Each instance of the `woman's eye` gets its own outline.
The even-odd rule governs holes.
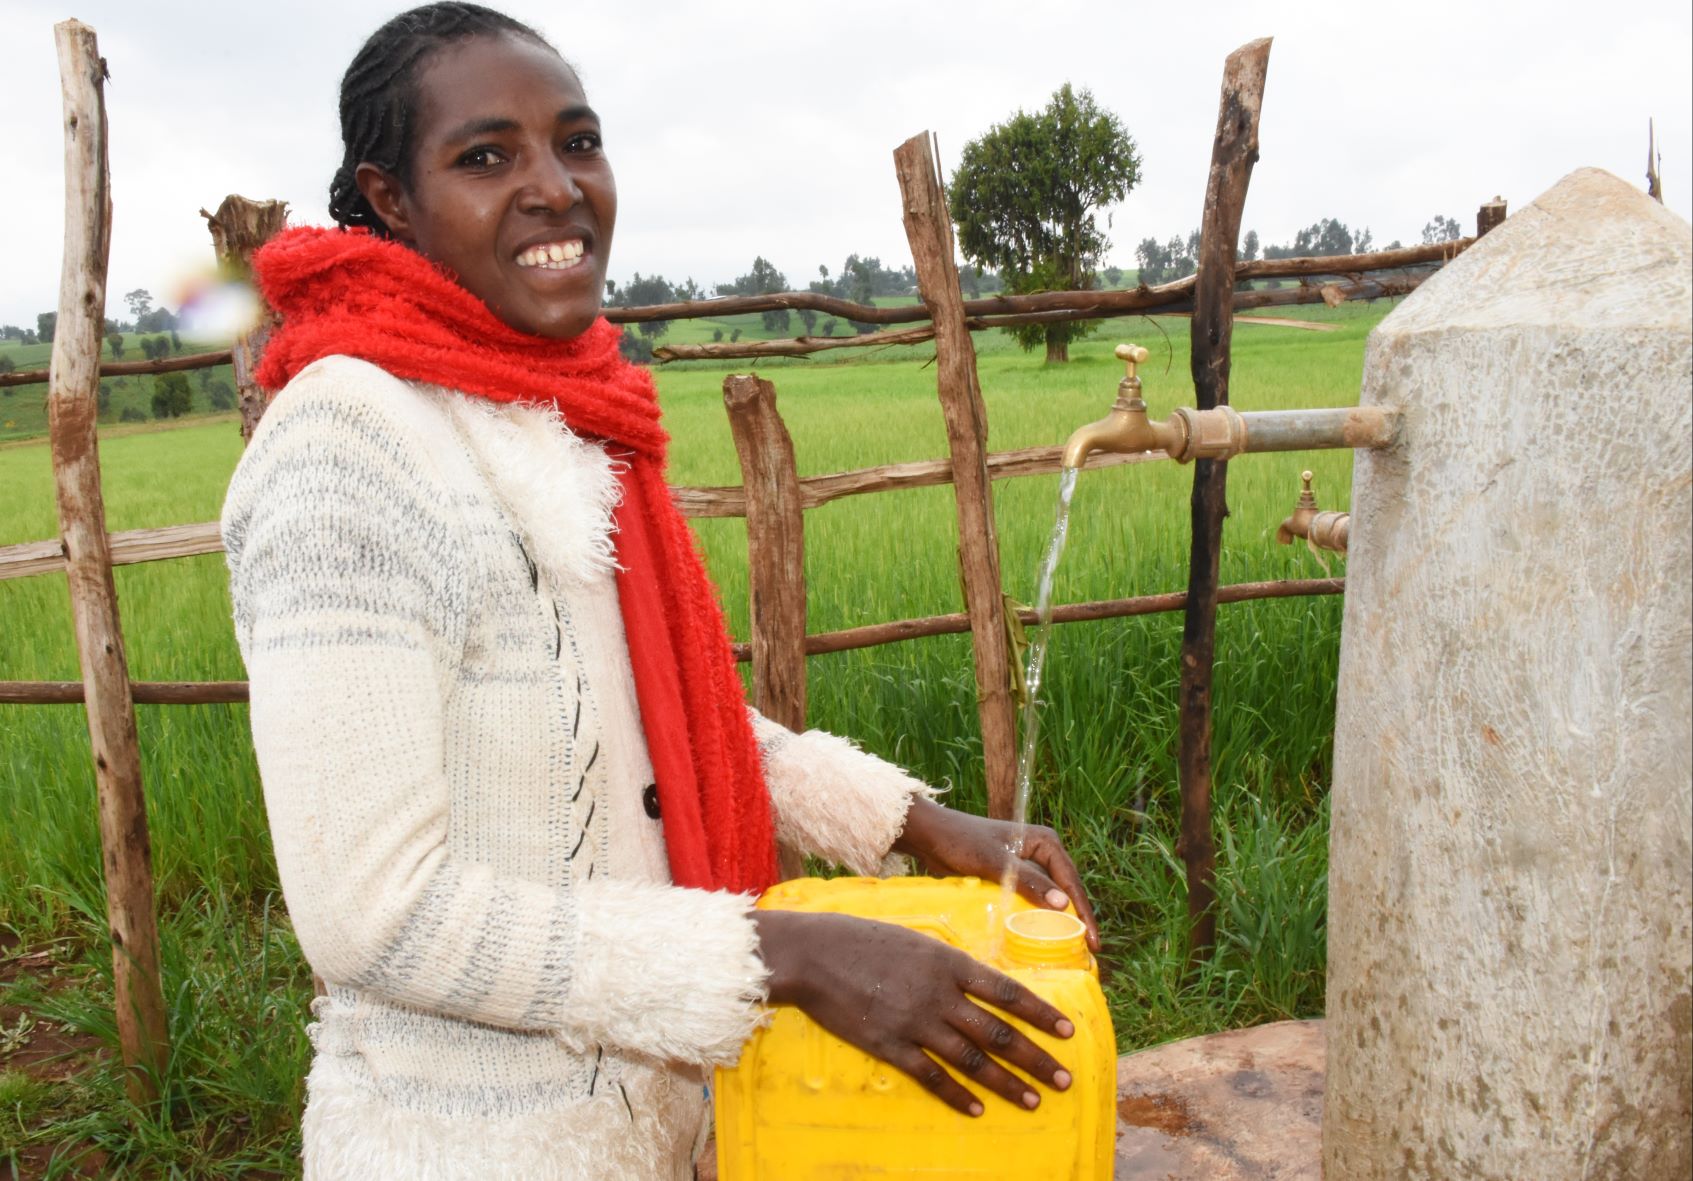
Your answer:
[[[475,170],[485,170],[503,162],[505,156],[496,148],[485,146],[478,146],[467,151],[458,158],[458,166]]]
[[[602,146],[602,137],[597,133],[580,133],[567,139],[564,146],[565,151],[578,153],[598,151]]]

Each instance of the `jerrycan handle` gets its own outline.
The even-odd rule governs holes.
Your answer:
[[[1091,969],[1093,960],[1085,944],[1085,925],[1078,917],[1068,912],[1032,909],[1017,911],[1005,918],[1004,956],[1016,965],[1037,968]]]

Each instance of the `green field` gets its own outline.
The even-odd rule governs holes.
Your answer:
[[[30,439],[46,433],[46,384],[0,387],[0,444]],[[128,430],[153,419],[152,401],[155,377],[137,375],[101,379],[106,403],[100,414],[101,425],[123,424]],[[211,405],[210,391],[219,381],[233,390],[234,380],[230,365],[186,373],[193,405],[184,417],[192,420],[221,413]],[[50,361],[51,343],[25,345],[9,341],[0,344],[0,359],[6,359],[18,371],[47,369]],[[130,362],[146,360],[140,343],[144,337],[163,335],[168,339],[170,333],[125,333],[122,358],[115,356],[109,340],[102,343],[101,360]],[[183,355],[229,347],[226,342],[194,340],[179,336]]]
[[[90,757],[81,707],[0,707],[0,1094],[0,1177],[12,1157],[21,1175],[65,1170],[76,1151],[108,1151],[135,1175],[240,1176],[262,1168],[292,1175],[310,982],[282,913],[243,707],[142,707],[139,712],[176,1052],[163,1107],[139,1115],[126,1107],[111,1056],[115,1045]],[[1059,829],[1076,855],[1103,919],[1120,1048],[1322,1010],[1328,777],[1342,601],[1329,597],[1224,606],[1218,624],[1215,740],[1220,949],[1197,974],[1183,974],[1184,899],[1176,854],[1175,719],[1179,615],[1061,626],[1054,635],[1032,814]],[[951,789],[952,804],[979,810],[983,797],[968,636],[952,636],[811,659],[811,724],[837,731]],[[960,609],[951,488],[938,487],[836,501],[806,516],[809,627],[817,631]],[[804,475],[945,455],[931,350],[919,346],[860,359],[766,363]],[[1192,399],[1185,320],[1113,320],[1052,369],[996,333],[976,337],[994,450],[1055,443],[1109,407],[1120,371],[1110,346],[1131,338],[1153,349],[1142,376],[1154,415]],[[1176,590],[1185,587],[1191,469],[1151,463],[1084,474],[1076,495],[1068,551],[1055,585],[1059,603]],[[220,556],[120,568],[116,576],[132,673],[138,679],[240,679]],[[120,529],[213,519],[241,445],[233,422],[218,419],[162,431],[106,434],[101,445],[110,526]],[[1241,324],[1235,332],[1232,402],[1242,410],[1347,404],[1357,399],[1365,336],[1386,308],[1346,305],[1286,313],[1338,324],[1333,333]],[[1223,582],[1323,575],[1316,557],[1273,540],[1308,465],[1325,508],[1349,504],[1350,455],[1247,456],[1231,465]],[[739,483],[720,387],[728,366],[699,363],[657,371],[673,444],[672,483]],[[63,578],[45,576],[0,583],[0,679],[75,679],[78,673]],[[1027,602],[1054,508],[1056,479],[1027,477],[994,485],[1005,587]],[[0,545],[55,533],[48,450],[40,443],[0,447]],[[27,1022],[65,1034],[91,1034],[108,1049],[55,1082],[7,1064]],[[745,526],[739,520],[695,522],[736,635],[746,628]],[[676,325],[673,339],[711,339],[711,325]],[[5,963],[32,952],[26,971]]]

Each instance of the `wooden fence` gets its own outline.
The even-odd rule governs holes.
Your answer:
[[[1269,46],[1267,39],[1242,48],[1227,61],[1196,276],[1156,287],[964,299],[958,279],[952,230],[931,138],[917,135],[894,151],[906,230],[922,291],[921,305],[883,309],[806,292],[607,310],[608,319],[622,323],[808,308],[867,323],[926,325],[850,337],[665,347],[660,360],[807,355],[823,349],[935,342],[937,391],[947,430],[949,458],[801,478],[770,381],[734,375],[724,381],[725,403],[743,476],[740,487],[671,489],[684,516],[747,518],[751,636],[735,652],[752,663],[755,705],[794,729],[805,726],[807,656],[949,633],[971,633],[990,811],[1009,814],[1015,764],[1011,671],[992,502],[993,480],[1058,472],[1060,447],[991,453],[970,331],[993,327],[1160,311],[1194,316],[1192,369],[1201,406],[1226,403],[1230,327],[1237,310],[1403,294],[1474,240],[1351,256],[1235,262],[1239,220],[1257,144],[1257,119]],[[111,570],[116,565],[219,552],[216,522],[107,533],[99,483],[95,407],[100,375],[172,372],[234,362],[246,437],[265,405],[250,376],[269,324],[239,339],[231,350],[147,362],[99,363],[110,217],[102,83],[105,69],[91,28],[69,20],[56,27],[65,110],[67,217],[60,307],[51,371],[0,374],[0,387],[46,381],[61,537],[0,548],[0,579],[63,571],[69,580],[82,673],[81,682],[0,682],[0,703],[86,704],[98,792],[116,974],[119,1035],[134,1097],[152,1098],[168,1051],[134,705],[246,701],[245,682],[132,682],[128,677]],[[954,487],[965,611],[805,635],[804,511],[842,497],[941,484]],[[1064,623],[1179,610],[1186,612],[1182,668],[1182,843],[1197,950],[1210,943],[1209,737],[1211,644],[1217,605],[1254,599],[1341,593],[1338,578],[1216,585],[1225,464],[1199,461],[1195,473],[1193,559],[1187,591],[1062,606],[1053,618]],[[231,197],[208,219],[219,261],[238,268],[283,222],[281,205]],[[1093,457],[1089,467],[1162,460],[1152,453]],[[1299,278],[1292,289],[1239,290],[1248,279]],[[1483,206],[1478,231],[1503,220],[1503,204]]]

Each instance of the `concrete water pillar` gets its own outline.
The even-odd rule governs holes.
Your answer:
[[[1693,554],[1693,307],[1689,224],[1608,173],[1582,169],[1521,210],[1410,296],[1371,334],[1362,402],[1401,410],[1404,435],[1395,451],[1357,455],[1339,686],[1331,837],[1325,1169],[1330,1179],[1462,1178],[1472,1181],[1687,1177],[1693,1165],[1693,916]]]

